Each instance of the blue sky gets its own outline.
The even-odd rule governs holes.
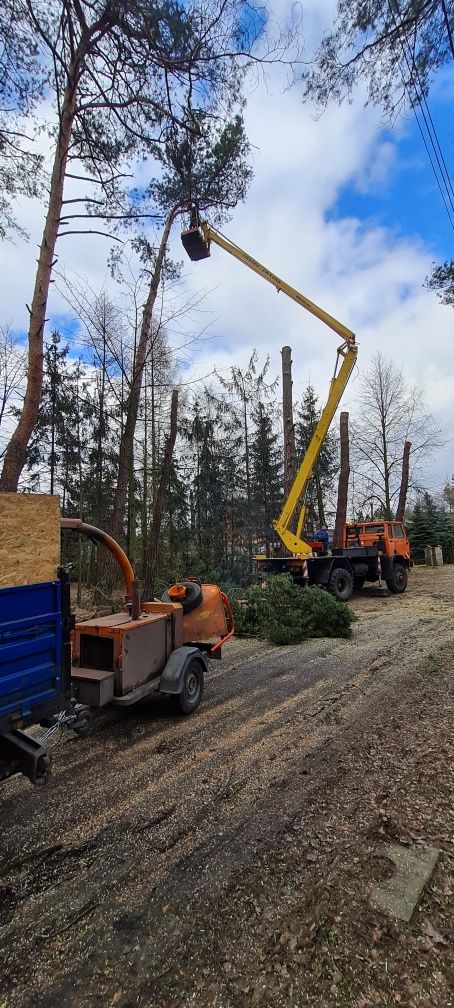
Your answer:
[[[391,166],[385,178],[378,178],[375,185],[367,191],[359,191],[356,183],[346,183],[329,215],[334,218],[357,217],[364,221],[376,222],[408,237],[421,238],[433,252],[434,259],[443,260],[452,258],[454,254],[454,231],[444,204],[413,112],[409,111],[397,130],[383,129],[383,137],[394,149]],[[429,99],[428,104],[451,180],[454,180],[454,139],[452,82],[453,75],[445,73]]]

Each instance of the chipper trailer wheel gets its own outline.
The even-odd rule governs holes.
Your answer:
[[[202,663],[196,656],[189,661],[186,667],[183,675],[182,690],[175,698],[179,711],[184,714],[191,714],[200,704],[202,697],[204,685],[204,676]]]

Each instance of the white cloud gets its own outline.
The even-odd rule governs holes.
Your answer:
[[[361,94],[351,105],[329,107],[321,119],[314,119],[296,89],[282,94],[283,74],[273,69],[266,85],[254,89],[246,111],[247,130],[254,148],[255,177],[245,206],[238,207],[225,231],[239,245],[356,331],[359,343],[358,370],[363,372],[378,349],[395,362],[409,382],[424,386],[429,405],[444,426],[451,424],[450,410],[454,380],[454,356],[452,352],[452,310],[440,306],[435,296],[421,287],[435,254],[420,240],[402,237],[400,221],[396,219],[396,229],[380,227],[375,221],[331,217],[337,197],[344,186],[352,182],[363,194],[385,186],[390,172],[399,169],[397,146],[389,136],[383,137],[378,111],[363,106]],[[206,288],[210,292],[203,307],[207,315],[194,321],[195,329],[211,317],[213,341],[194,354],[194,374],[206,375],[214,364],[225,371],[233,364],[245,365],[253,348],[271,356],[273,373],[280,372],[280,349],[285,343],[293,347],[295,395],[311,380],[323,398],[326,394],[338,339],[324,326],[218,248],[213,248],[211,259],[194,265],[184,260],[184,286],[189,295]],[[23,199],[18,214],[32,234],[28,246],[4,245],[0,252],[3,283],[2,316],[17,328],[25,328],[43,219],[42,207]],[[108,242],[99,236],[63,238],[59,248],[59,264],[84,276],[95,289],[106,281]],[[311,40],[334,6],[332,1],[305,6],[305,34]],[[450,444],[439,458],[432,477],[434,485],[453,469]],[[48,313],[68,311],[57,291],[53,290]],[[354,402],[356,382],[354,375],[343,400],[346,408]],[[175,232],[172,245],[174,257],[180,261],[184,255]]]

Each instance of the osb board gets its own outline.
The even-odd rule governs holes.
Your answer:
[[[59,498],[54,495],[0,493],[0,588],[36,583],[55,579],[60,561],[60,521]]]

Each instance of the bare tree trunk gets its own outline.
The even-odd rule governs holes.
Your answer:
[[[296,470],[296,456],[293,412],[292,389],[292,371],[291,348],[286,346],[282,348],[282,370],[283,410],[284,458],[284,496],[287,497],[293,482]]]
[[[134,437],[137,420],[144,370],[151,331],[152,315],[159,287],[162,268],[172,224],[180,209],[177,205],[169,213],[166,220],[151,279],[143,312],[137,349],[133,366],[125,423],[121,438],[119,451],[117,481],[114,499],[111,532],[112,536],[117,539],[121,538],[126,508],[128,488],[129,462],[133,455]]]
[[[349,477],[350,473],[349,450],[349,416],[348,412],[341,412],[340,417],[340,466],[336,515],[335,528],[333,539],[333,548],[341,548],[343,544],[343,528],[345,524],[347,515]]]
[[[403,522],[405,510],[409,478],[409,465],[411,446],[412,448],[411,442],[405,441],[402,462],[402,470],[401,481],[398,504],[396,514],[396,519]]]
[[[243,382],[243,415],[245,443],[245,464],[246,486],[247,523],[248,559],[248,570],[249,578],[251,578],[253,569],[252,544],[252,530],[251,499],[250,455],[249,448],[249,436],[247,412],[247,400]]]
[[[28,354],[27,384],[20,418],[7,446],[0,478],[0,492],[16,492],[20,476],[26,460],[27,447],[37,419],[41,399],[43,378],[43,339],[50,282],[54,259],[56,241],[61,220],[64,184],[68,154],[75,112],[75,103],[79,76],[85,53],[85,46],[81,45],[71,61],[62,103],[57,145],[51,177],[48,208],[40,250],[30,315]]]
[[[153,515],[148,542],[147,566],[145,580],[145,597],[151,599],[154,594],[157,571],[159,541],[166,494],[168,486],[172,459],[177,433],[178,399],[178,389],[172,391],[169,435],[165,441],[164,453],[153,511]]]
[[[145,574],[147,554],[148,532],[148,414],[147,389],[145,386],[144,405],[144,426],[143,449],[143,473],[142,490],[141,513],[141,564],[142,578]]]

